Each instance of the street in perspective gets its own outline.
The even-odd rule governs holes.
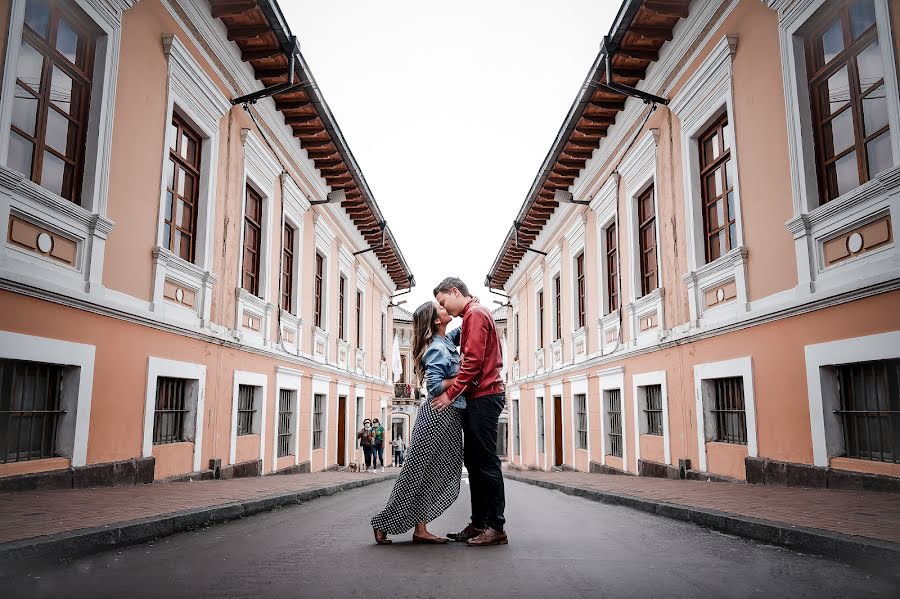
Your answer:
[[[900,220],[900,0],[507,0],[419,3],[412,0],[0,0],[0,215],[7,232],[0,245],[0,590],[2,597],[645,597],[900,597]]]

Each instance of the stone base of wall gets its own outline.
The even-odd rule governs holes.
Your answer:
[[[250,477],[259,477],[262,473],[262,460],[253,460],[251,461],[230,465],[221,466],[220,479],[226,479]]]
[[[650,461],[638,460],[638,472],[639,476],[674,479],[679,479],[679,468],[670,465],[662,464]]]
[[[208,480],[213,480],[215,477],[215,472],[210,469],[208,470],[204,470],[182,474],[177,475],[156,481],[162,483],[185,482],[192,482]]]
[[[591,461],[589,467],[589,472],[592,473],[606,474],[617,475],[628,475],[628,473],[621,470],[615,469],[603,464],[597,462]]]
[[[114,462],[95,464],[37,473],[16,475],[0,478],[0,492],[102,487],[119,486],[152,483],[154,479],[155,457],[143,457]]]
[[[311,465],[309,461],[306,461],[272,473],[272,475],[284,475],[304,473],[310,473],[311,469]]]
[[[691,480],[709,482],[726,482],[730,483],[739,482],[744,482],[742,480],[726,476],[693,470],[688,470],[684,473],[687,480]]]
[[[811,465],[785,462],[756,457],[745,457],[746,478],[748,483],[801,487],[900,492],[900,478],[882,475],[854,472]]]

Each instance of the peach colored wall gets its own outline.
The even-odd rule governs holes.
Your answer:
[[[879,462],[839,457],[830,458],[830,466],[835,469],[850,470],[883,475],[900,477],[900,464],[894,463]]]
[[[31,460],[22,462],[13,462],[0,464],[0,478],[14,475],[41,472],[68,468],[72,461],[68,458],[59,457],[61,458],[51,458],[35,461]]]
[[[277,460],[277,466],[276,471],[279,471],[288,468],[292,467],[294,464],[294,455],[288,455],[287,456],[279,457]]]
[[[249,461],[254,461],[259,459],[259,450],[260,436],[257,434],[243,435],[237,437],[236,450],[236,463],[241,463]],[[267,432],[266,440],[268,446],[268,441],[272,441],[272,436]]]
[[[640,437],[641,459],[658,463],[664,463],[664,441],[663,436],[643,434]],[[639,419],[643,415],[639,413]]]
[[[183,442],[161,445],[154,445],[152,451],[156,461],[154,473],[154,480],[159,480],[180,474],[191,472],[194,449],[195,445],[191,442]]]
[[[745,479],[746,475],[744,460],[748,454],[746,446],[725,443],[713,442],[706,443],[707,455],[707,471],[709,472],[723,475],[738,479]]]
[[[623,459],[615,456],[607,455],[606,458],[606,465],[614,469],[619,470],[624,470],[623,465]]]

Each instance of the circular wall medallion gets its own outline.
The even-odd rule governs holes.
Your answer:
[[[724,289],[720,288],[716,291],[716,295],[717,301],[719,301],[720,302],[724,300],[725,294]]]
[[[249,328],[255,328],[255,320],[253,317],[249,317],[248,320],[248,324]]]
[[[649,316],[647,320],[648,328],[653,326],[653,318]]]
[[[862,249],[863,241],[862,235],[856,232],[848,237],[847,242],[847,246],[848,250],[852,253],[857,253]]]
[[[175,293],[175,297],[178,302],[182,302],[184,297],[184,291],[180,288],[178,288]]]
[[[37,246],[40,251],[44,253],[48,253],[52,250],[53,244],[53,238],[48,234],[43,232],[38,235],[37,242]]]

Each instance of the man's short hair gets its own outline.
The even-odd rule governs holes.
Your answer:
[[[433,295],[435,296],[439,293],[450,293],[453,288],[457,288],[463,296],[470,297],[469,291],[465,283],[459,277],[447,277],[436,286],[433,291]]]

